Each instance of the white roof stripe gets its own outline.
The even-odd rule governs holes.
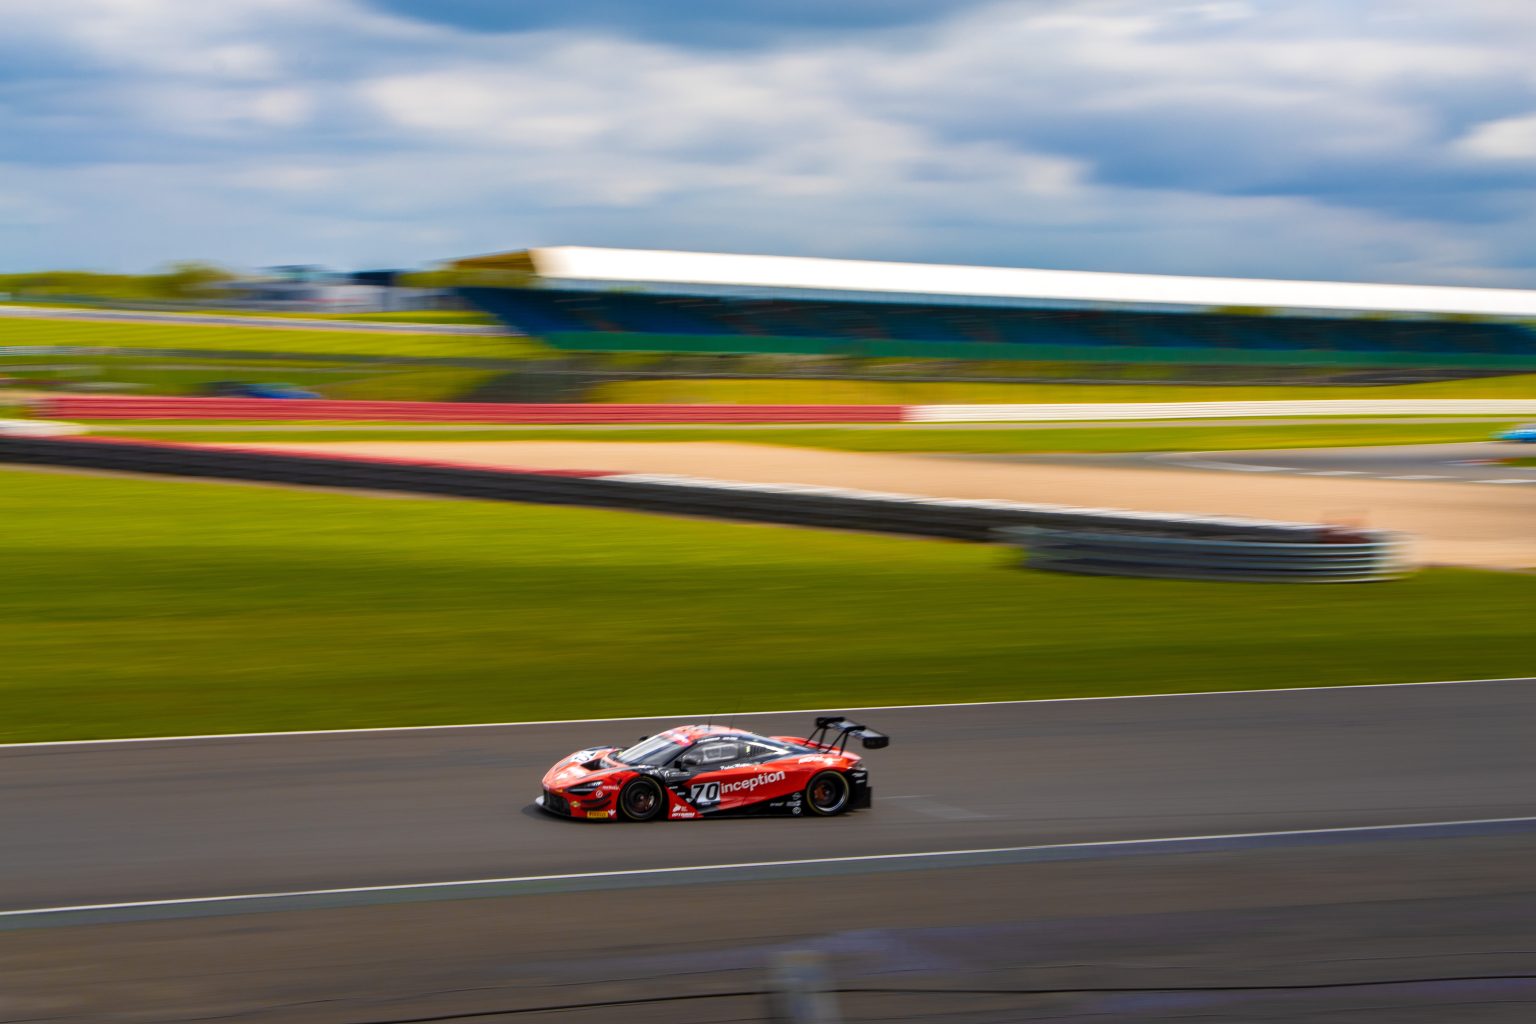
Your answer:
[[[1536,318],[1536,290],[1160,275],[965,266],[814,258],[558,246],[529,249],[538,275],[547,279],[803,289],[1116,303],[1427,313],[1454,313]]]

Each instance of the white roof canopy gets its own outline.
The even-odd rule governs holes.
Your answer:
[[[1536,290],[1179,276],[982,267],[813,258],[560,246],[529,249],[535,271],[541,278],[659,285],[801,289],[876,293],[1133,304],[1264,307],[1268,308],[1499,316],[1536,318]]]

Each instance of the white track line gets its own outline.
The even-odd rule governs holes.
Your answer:
[[[235,894],[228,895],[0,910],[0,920],[55,914],[102,912],[168,907],[230,904],[313,897],[378,894],[436,889],[452,890],[477,887],[642,877],[676,877],[721,872],[843,864],[940,861],[954,858],[1182,844],[1392,832],[1508,824],[1536,824],[1536,816],[1401,823],[1397,824],[1128,839],[1024,846],[814,858],[543,875],[519,876],[355,887]]]
[[[1476,483],[1489,484],[1523,484],[1536,483],[1536,479],[1520,478],[1501,478],[1499,479],[1485,479],[1473,481]]]
[[[1255,472],[1283,472],[1282,467],[1265,466],[1201,460],[1190,460],[1182,461],[1175,459],[1168,459],[1171,464],[1195,468],[1200,468],[1230,471]]]
[[[1534,677],[1499,677],[1491,678],[1388,683],[1160,693],[876,706],[829,705],[821,708],[779,710],[684,713],[572,719],[277,731],[0,743],[0,749],[42,749],[60,747],[274,738],[300,738],[318,736],[511,728],[540,726],[669,720],[693,721],[728,717],[732,719],[773,715],[825,714],[834,707],[847,711],[886,711],[1164,699],[1171,698],[1351,691],[1372,689],[1468,685],[1479,684],[1536,682]]]

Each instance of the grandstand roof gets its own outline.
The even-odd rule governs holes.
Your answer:
[[[1133,274],[651,250],[556,246],[464,259],[454,265],[464,269],[529,271],[549,282],[645,285],[682,292],[693,286],[714,291],[733,288],[875,294],[894,299],[911,296],[1097,303],[1120,305],[1235,306],[1285,309],[1536,317],[1536,290]]]

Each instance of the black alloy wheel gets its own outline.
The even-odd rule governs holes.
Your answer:
[[[633,821],[649,821],[661,814],[666,809],[666,800],[660,784],[654,779],[647,777],[638,777],[626,785],[621,792],[618,800],[620,811],[626,819]]]
[[[846,776],[836,771],[827,770],[819,773],[812,778],[806,788],[805,795],[806,803],[814,815],[829,816],[840,814],[848,807],[851,795],[851,786]]]

